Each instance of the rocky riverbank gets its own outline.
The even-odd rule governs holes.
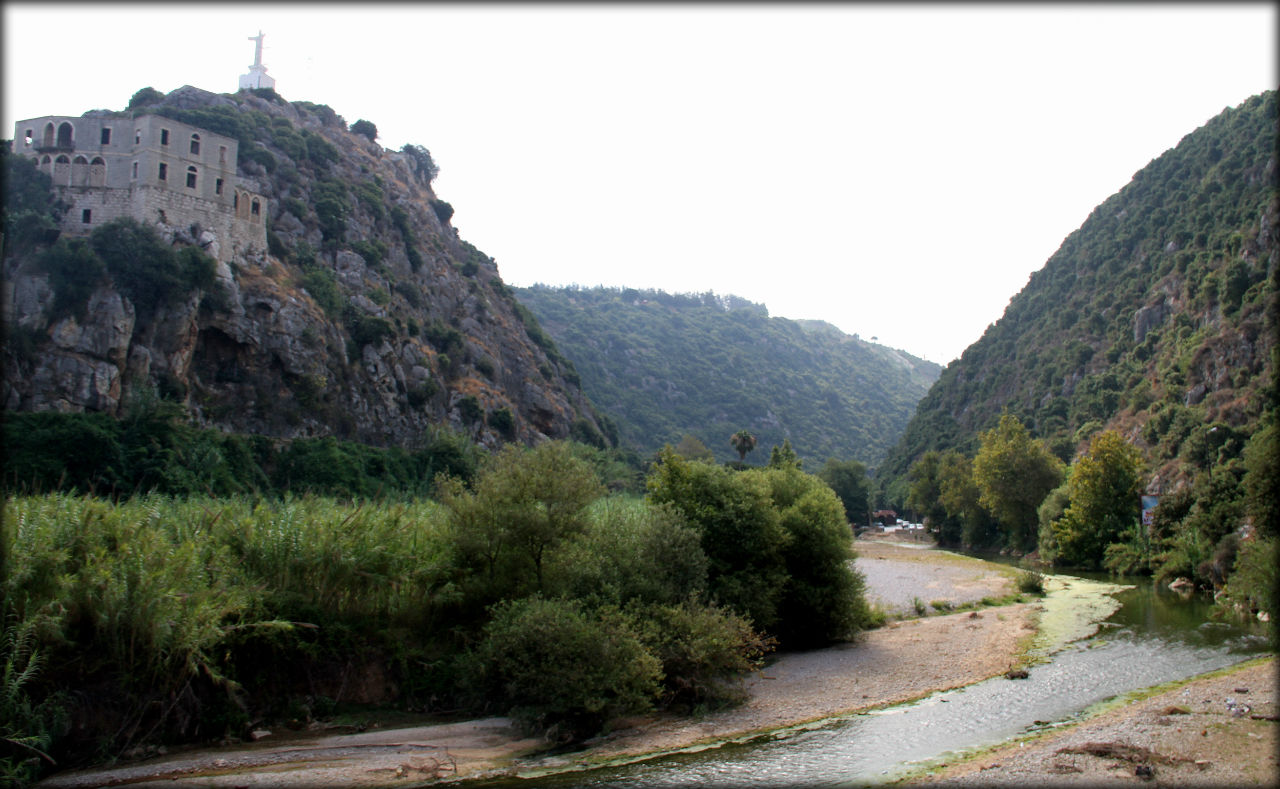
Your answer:
[[[1199,787],[1280,786],[1277,726],[1277,666],[1273,656],[1187,680],[1102,706],[1085,720],[983,751],[926,774],[907,777],[902,783],[953,786],[1101,786],[1150,782],[1162,786]]]

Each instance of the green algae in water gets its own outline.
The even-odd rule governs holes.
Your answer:
[[[1091,636],[1098,631],[1100,624],[1120,608],[1121,604],[1113,595],[1134,587],[1130,586],[1061,575],[1045,575],[1044,580],[1046,596],[1042,601],[1037,634],[1028,652],[1031,657],[1042,658],[1060,650],[1068,644]]]

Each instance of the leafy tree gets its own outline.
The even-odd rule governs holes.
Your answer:
[[[579,599],[592,599],[619,606],[636,604],[671,605],[704,597],[707,580],[707,558],[701,546],[699,532],[685,521],[681,514],[668,506],[655,506],[636,498],[607,496],[590,505],[587,525],[582,533],[569,539],[547,570],[549,592]]]
[[[366,136],[371,141],[376,141],[378,134],[376,125],[369,121],[363,119],[359,119],[350,126],[350,131],[355,134]]]
[[[208,255],[194,247],[184,247],[179,253],[162,240],[155,230],[132,219],[124,218],[101,225],[90,234],[89,242],[117,286],[142,314],[152,314],[159,306],[172,303],[194,289],[211,287],[215,280],[216,265]]]
[[[1280,537],[1280,432],[1273,421],[1250,438],[1244,453],[1245,474],[1243,480],[1246,496],[1246,506],[1253,519],[1253,524],[1264,537]]]
[[[941,502],[947,513],[952,525],[946,533],[949,538],[954,532],[954,523],[959,522],[959,541],[961,545],[971,547],[986,547],[992,545],[998,538],[995,525],[990,514],[980,503],[980,491],[974,479],[972,462],[961,453],[949,449],[940,456],[939,478]]]
[[[1047,494],[1060,483],[1063,475],[1061,462],[1039,441],[1033,440],[1020,420],[1007,412],[1001,416],[998,426],[981,434],[981,446],[973,462],[973,478],[979,490],[979,503],[991,513],[1002,528],[1006,544],[1015,550],[1028,551],[1034,548],[1037,532],[1037,509]]]
[[[862,523],[868,514],[870,501],[870,484],[865,465],[855,460],[841,461],[829,457],[817,474],[833,491],[842,503],[848,520],[853,523]]]
[[[104,264],[85,239],[59,239],[55,245],[40,254],[37,265],[49,274],[49,282],[54,292],[54,299],[51,311],[54,316],[74,315],[83,319],[91,295],[101,282],[106,270]]]
[[[510,444],[488,461],[469,492],[456,482],[443,488],[441,499],[452,516],[452,523],[464,562],[486,574],[479,594],[492,600],[522,592],[541,591],[544,587],[544,572],[550,553],[587,528],[587,507],[604,493],[589,466],[574,456],[565,442],[547,442],[529,450]]]
[[[1101,564],[1107,545],[1120,541],[1140,523],[1142,489],[1144,488],[1142,454],[1113,429],[1094,436],[1087,450],[1074,464],[1067,482],[1069,504],[1059,519],[1050,523],[1060,559],[1067,564],[1097,566]]]
[[[947,512],[941,501],[941,491],[939,474],[940,466],[940,452],[931,449],[912,465],[908,473],[910,484],[906,501],[908,506],[917,512],[922,519],[928,532],[941,544],[951,544],[950,540],[944,541],[943,536],[944,527],[947,521]]]
[[[415,175],[429,185],[438,175],[438,169],[428,149],[419,145],[406,143],[401,151],[408,156],[412,165]]]
[[[707,462],[714,462],[714,454],[701,440],[687,433],[682,436],[680,441],[673,449],[674,453],[687,460]]]
[[[757,440],[755,436],[746,430],[741,430],[730,436],[730,443],[738,453],[740,462],[744,462],[746,454],[754,450],[756,446]]]
[[[775,446],[772,448],[768,465],[769,468],[783,469],[788,468],[800,469],[802,464],[799,457],[792,448],[788,439],[783,442],[781,447]]]
[[[152,105],[158,103],[164,99],[166,95],[149,86],[136,91],[128,102],[127,109],[133,110]]]
[[[851,637],[867,620],[868,611],[863,598],[864,580],[852,567],[852,538],[843,506],[830,488],[816,476],[803,473],[796,466],[787,465],[748,473],[765,477],[780,524],[787,536],[782,552],[787,577],[782,592],[776,624],[773,629],[782,643],[791,648],[815,647]]]
[[[771,499],[771,492],[764,478],[758,474],[735,473],[723,467],[685,460],[669,450],[664,449],[647,482],[650,502],[669,505],[682,514],[699,533],[702,547],[708,558],[708,592],[713,602],[727,606],[750,620],[757,629],[769,630],[777,623],[780,594],[787,576],[782,552],[788,539]]]
[[[65,205],[56,199],[50,176],[39,170],[33,162],[25,156],[11,154],[7,146],[0,146],[0,155],[4,163],[4,199],[0,203],[0,213],[3,217],[4,247],[6,254],[17,251],[28,251],[38,246],[53,243],[59,236],[59,223],[66,209]]]

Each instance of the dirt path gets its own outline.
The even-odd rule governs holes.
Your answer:
[[[694,719],[663,715],[634,719],[574,755],[538,758],[543,742],[523,737],[503,718],[284,741],[268,738],[251,745],[193,751],[113,768],[63,773],[45,780],[43,787],[135,786],[272,787],[368,786],[522,772],[576,762],[617,761],[714,742],[913,699],[929,693],[972,683],[1009,670],[1033,629],[1033,604],[1024,604],[896,622],[861,635],[855,643],[803,653],[785,654],[745,683],[751,699],[741,708]],[[869,594],[885,601],[918,598],[959,604],[1010,592],[1010,570],[964,556],[860,541],[858,567],[876,566],[877,571],[867,573]]]
[[[1180,683],[1149,697],[1104,710],[1078,724],[999,746],[925,775],[908,778],[904,783],[974,786],[1087,786],[1140,784],[1148,781],[1161,786],[1198,787],[1280,786],[1277,726],[1277,665],[1273,656]]]

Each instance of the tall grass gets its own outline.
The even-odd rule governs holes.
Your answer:
[[[245,658],[245,645],[258,634],[274,638],[271,654],[293,668],[325,657],[313,649],[317,631],[344,633],[367,645],[395,630],[426,640],[441,608],[451,600],[451,556],[438,506],[429,502],[352,505],[316,498],[274,500],[142,497],[115,503],[83,496],[56,494],[6,497],[0,527],[0,555],[7,557],[0,582],[7,633],[2,663],[10,669],[8,708],[34,710],[59,699],[59,688],[104,688],[92,704],[113,711],[111,729],[93,732],[89,737],[115,751],[160,732],[181,739],[210,734],[207,719],[248,719],[240,682],[261,678],[263,666]],[[85,693],[65,710],[77,719],[93,718]],[[5,730],[4,739],[25,743],[42,732]],[[277,637],[304,622],[310,639]],[[13,766],[0,751],[0,767]]]

